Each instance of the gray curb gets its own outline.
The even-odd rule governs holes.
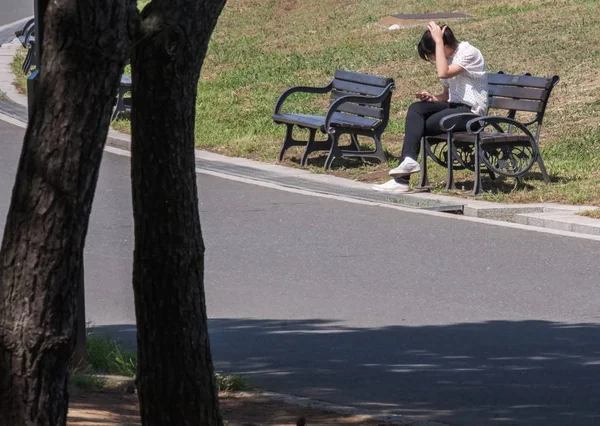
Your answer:
[[[405,426],[449,426],[448,424],[431,421],[423,421],[411,419],[402,415],[390,414],[381,414],[377,412],[369,410],[363,410],[352,407],[344,406],[311,399],[284,394],[269,392],[236,392],[235,395],[246,396],[258,396],[273,400],[299,406],[317,409],[348,416],[354,416],[364,418],[364,420],[371,420],[389,423],[394,425]]]

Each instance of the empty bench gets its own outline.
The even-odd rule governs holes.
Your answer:
[[[520,178],[530,170],[533,165],[537,163],[544,180],[550,182],[539,148],[539,137],[546,107],[552,90],[559,81],[559,76],[537,77],[528,74],[515,75],[500,73],[488,75],[488,108],[501,115],[492,115],[480,116],[476,114],[466,113],[450,115],[441,120],[440,125],[446,134],[423,137],[422,143],[420,188],[430,187],[427,172],[427,157],[431,158],[437,163],[447,168],[446,190],[456,189],[453,171],[467,169],[475,172],[472,194],[477,195],[483,193],[481,172],[486,171],[492,180],[498,175]],[[457,132],[453,131],[459,120],[466,121],[466,131]]]
[[[15,35],[24,48],[28,50],[22,66],[22,72],[26,75],[30,73],[32,67],[35,67],[37,64],[37,60],[35,50],[35,19],[30,19],[24,26],[22,29],[16,31]]]
[[[275,123],[287,125],[287,129],[279,157],[279,161],[283,160],[286,150],[294,146],[305,146],[301,161],[301,165],[306,165],[310,154],[316,151],[329,151],[324,167],[328,170],[336,157],[351,157],[374,158],[385,163],[385,156],[381,141],[381,137],[389,121],[390,106],[394,85],[394,79],[342,70],[336,70],[333,80],[323,87],[294,86],[284,91],[277,100],[272,118]],[[313,115],[282,112],[282,107],[289,96],[298,92],[317,94],[330,94],[330,104],[324,115]],[[365,136],[373,139],[375,148],[371,150],[361,150],[357,136]],[[293,131],[295,127],[308,130],[308,140],[298,140],[293,138]],[[350,146],[339,146],[339,139],[342,134],[350,134]],[[327,135],[327,139],[320,141],[315,140],[317,131]]]

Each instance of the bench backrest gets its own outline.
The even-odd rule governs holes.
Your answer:
[[[507,115],[511,118],[515,118],[517,112],[525,112],[534,114],[533,118],[523,124],[527,126],[535,126],[535,137],[538,138],[549,97],[553,89],[558,83],[560,79],[555,75],[551,77],[536,77],[529,74],[517,75],[505,74],[501,72],[495,74],[488,74],[488,103],[489,109],[504,110],[508,111]]]
[[[331,103],[342,96],[353,95],[361,95],[376,96],[382,93],[387,86],[394,83],[394,79],[342,70],[336,70],[332,84],[333,86],[331,93]],[[357,103],[344,103],[336,110],[339,112],[381,120],[383,125],[387,124],[389,118],[389,114],[391,98],[391,91],[384,101],[379,103],[366,105]]]

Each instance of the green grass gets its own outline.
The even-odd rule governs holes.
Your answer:
[[[241,376],[237,375],[224,375],[218,372],[215,374],[216,378],[217,388],[218,392],[238,392],[243,391],[250,390],[254,388],[251,382],[247,379]]]
[[[92,332],[88,331],[86,342],[88,366],[83,370],[76,370],[72,372],[70,380],[74,384],[80,383],[81,386],[91,389],[104,386],[103,380],[93,375],[98,374],[117,375],[131,377],[135,377],[137,359],[135,353],[127,351],[116,341],[103,336],[96,335]],[[252,389],[252,385],[248,379],[238,375],[225,375],[220,373],[216,373],[216,381],[219,392],[234,392]]]
[[[27,76],[23,72],[21,68],[26,56],[26,52],[25,48],[18,49],[14,58],[10,65],[11,65],[11,70],[15,78],[13,83],[19,93],[26,94],[27,92]]]
[[[392,119],[382,141],[391,157],[399,155],[404,127],[404,116],[415,90],[439,88],[432,66],[418,58],[415,47],[425,28],[418,28],[389,32],[373,25],[380,19],[393,13],[464,12],[475,18],[449,23],[460,39],[468,40],[483,51],[491,72],[501,70],[511,73],[531,72],[536,75],[559,74],[561,82],[552,95],[542,131],[541,151],[554,182],[547,186],[535,172],[520,187],[511,179],[499,179],[498,183],[485,181],[486,193],[484,199],[513,202],[549,201],[600,205],[600,128],[597,118],[600,113],[600,48],[585,41],[600,38],[600,15],[595,12],[597,4],[593,1],[515,0],[500,0],[493,3],[483,0],[409,0],[401,4],[391,0],[371,2],[332,0],[305,0],[301,2],[289,0],[230,0],[225,7],[212,39],[202,71],[197,100],[196,143],[198,147],[225,154],[275,162],[284,132],[283,126],[275,126],[270,119],[276,98],[287,87],[300,84],[321,85],[328,81],[337,67],[393,77],[397,84],[392,107]],[[351,161],[336,161],[332,173],[353,179],[383,181],[386,169],[396,164],[393,159],[384,165],[363,166]],[[325,97],[295,96],[287,109],[302,112],[322,112],[328,103]],[[444,186],[445,170],[433,165],[430,176],[437,192]],[[472,173],[458,173],[459,186],[469,187],[473,180]],[[297,153],[294,161],[286,160],[286,164],[297,168]],[[310,170],[323,172],[318,162]]]
[[[98,336],[92,333],[88,333],[86,340],[87,356],[88,366],[97,373],[116,375],[121,375],[131,377],[135,376],[136,366],[136,354],[123,349],[121,345],[114,340]]]
[[[275,163],[285,128],[273,124],[270,118],[276,98],[286,88],[293,85],[324,85],[336,69],[342,68],[393,77],[397,85],[392,104],[391,121],[383,137],[383,143],[391,158],[387,164],[364,166],[352,161],[336,160],[332,174],[367,181],[383,181],[387,168],[396,164],[393,158],[400,154],[406,109],[413,100],[412,93],[422,89],[437,90],[440,86],[432,66],[418,58],[415,47],[425,28],[414,28],[391,32],[374,25],[380,19],[393,13],[464,12],[474,17],[449,23],[460,40],[467,40],[482,50],[490,72],[501,70],[510,73],[530,72],[535,75],[559,75],[561,80],[551,97],[541,137],[541,149],[553,182],[549,186],[540,179],[536,167],[521,187],[511,179],[500,179],[496,182],[483,181],[486,192],[482,199],[507,202],[535,202],[542,201],[600,205],[600,89],[600,47],[589,40],[600,40],[600,16],[597,12],[597,0],[499,0],[492,3],[486,0],[407,0],[401,4],[393,0],[382,0],[375,2],[327,0],[229,0],[225,7],[213,35],[202,70],[196,105],[196,147],[232,156],[239,156]],[[297,95],[289,100],[287,111],[312,112],[324,111],[328,98]],[[430,176],[436,192],[442,189],[446,170],[432,165]],[[467,189],[474,179],[471,173],[457,173],[458,185]],[[297,168],[298,154],[292,152],[284,164]],[[129,131],[129,121],[121,120],[113,125],[120,131]],[[309,168],[315,172],[323,173],[318,161]]]

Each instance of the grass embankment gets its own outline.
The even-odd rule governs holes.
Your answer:
[[[400,153],[404,123],[403,118],[416,90],[440,88],[433,67],[419,59],[415,47],[423,31],[422,27],[390,32],[374,25],[381,18],[394,13],[465,12],[474,18],[449,23],[459,39],[468,40],[483,52],[491,72],[500,70],[515,74],[529,72],[535,75],[559,75],[561,79],[551,98],[541,138],[543,157],[554,181],[551,185],[544,184],[537,173],[532,173],[521,188],[511,179],[500,179],[494,183],[485,180],[486,200],[515,202],[559,202],[600,205],[600,65],[600,47],[591,41],[600,39],[600,16],[597,12],[598,0],[499,0],[492,3],[485,0],[409,0],[400,4],[391,0],[372,2],[332,0],[230,0],[225,7],[212,39],[202,72],[197,101],[196,144],[200,148],[232,156],[245,157],[275,163],[284,132],[283,126],[275,126],[270,119],[276,98],[287,87],[294,85],[322,85],[330,79],[335,69],[341,68],[393,77],[398,85],[393,99],[392,120],[383,138],[384,145],[392,158]],[[385,181],[385,170],[397,163],[392,159],[388,164],[363,166],[353,161],[336,160],[330,173],[367,181]],[[305,112],[322,111],[327,105],[328,99],[300,95],[290,99],[289,109]],[[443,168],[431,166],[431,179],[436,191],[441,189],[445,175]],[[458,187],[468,189],[472,181],[472,173],[458,173]],[[291,150],[286,164],[296,166],[299,154]],[[127,132],[128,120],[119,120],[114,127]],[[311,169],[320,173],[322,161],[314,160]]]

